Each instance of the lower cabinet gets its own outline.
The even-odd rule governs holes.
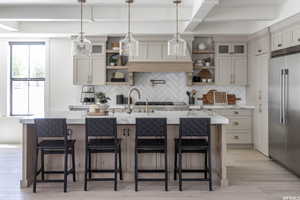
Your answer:
[[[247,145],[251,145],[253,144],[252,133],[252,114],[253,116],[252,110],[247,109],[234,109],[220,110],[216,109],[215,112],[228,118],[229,118],[229,124],[225,126],[226,140],[227,144],[236,144]]]

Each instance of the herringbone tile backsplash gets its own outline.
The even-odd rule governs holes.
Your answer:
[[[188,98],[185,91],[191,91],[192,89],[196,89],[197,93],[196,97],[200,97],[210,89],[215,89],[219,91],[223,91],[234,94],[238,97],[242,99],[238,104],[245,104],[245,100],[246,96],[245,87],[231,86],[226,87],[220,86],[196,86],[188,87],[187,82],[186,73],[135,73],[135,86],[141,90],[142,100],[149,99],[149,101],[179,101],[188,103]],[[132,86],[97,86],[96,91],[99,92],[104,92],[108,96],[112,98],[111,104],[116,104],[116,95],[121,94],[127,96],[129,90]],[[165,80],[167,84],[152,86],[150,80]],[[200,104],[202,103],[196,100],[196,104]]]

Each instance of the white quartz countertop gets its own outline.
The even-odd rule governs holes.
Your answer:
[[[167,118],[167,124],[179,124],[179,118],[210,118],[212,124],[229,124],[229,119],[213,112],[207,111],[156,111],[153,113],[130,113],[132,114],[124,113],[110,113],[106,116],[95,116],[97,117],[101,117],[105,118],[110,117],[115,117],[117,120],[117,124],[131,125],[135,125],[135,118],[156,118],[154,117],[163,118]],[[86,112],[80,111],[68,111],[70,112],[56,113],[46,114],[27,117],[20,119],[20,122],[24,124],[33,124],[35,118],[67,118],[67,124],[85,124],[85,117],[92,117],[86,115]]]
[[[255,109],[255,106],[247,105],[191,105],[190,104],[189,109]]]

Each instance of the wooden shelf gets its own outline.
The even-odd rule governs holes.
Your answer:
[[[106,50],[106,53],[119,53],[119,50]]]
[[[115,70],[128,70],[128,66],[107,66],[106,69]]]
[[[215,54],[215,51],[204,50],[202,51],[198,50],[194,50],[193,49],[192,54]]]
[[[129,85],[129,82],[106,82],[106,85]]]
[[[204,66],[194,66],[194,70],[208,69],[211,70],[209,69],[213,70],[216,68],[213,66],[208,66],[210,67]]]
[[[213,85],[216,83],[213,82],[209,83],[205,82],[207,83],[203,82],[192,82],[192,85],[198,85],[202,86],[209,85]]]

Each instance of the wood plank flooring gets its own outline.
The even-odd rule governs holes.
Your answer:
[[[89,200],[166,200],[170,199],[179,200],[265,200],[281,200],[283,196],[300,196],[300,179],[293,175],[258,152],[251,150],[229,150],[228,155],[228,170],[230,186],[226,188],[215,188],[215,192],[209,192],[205,183],[184,183],[184,191],[179,193],[177,183],[170,182],[170,192],[163,192],[163,183],[141,183],[140,188],[140,192],[134,192],[133,184],[129,183],[120,183],[118,192],[113,191],[112,183],[93,183],[89,184],[89,192],[82,191],[82,183],[72,183],[70,178],[69,193],[62,193],[62,183],[56,183],[38,184],[38,194],[32,194],[32,188],[20,189],[19,182],[21,175],[21,151],[19,147],[5,146],[0,146],[0,200]]]

